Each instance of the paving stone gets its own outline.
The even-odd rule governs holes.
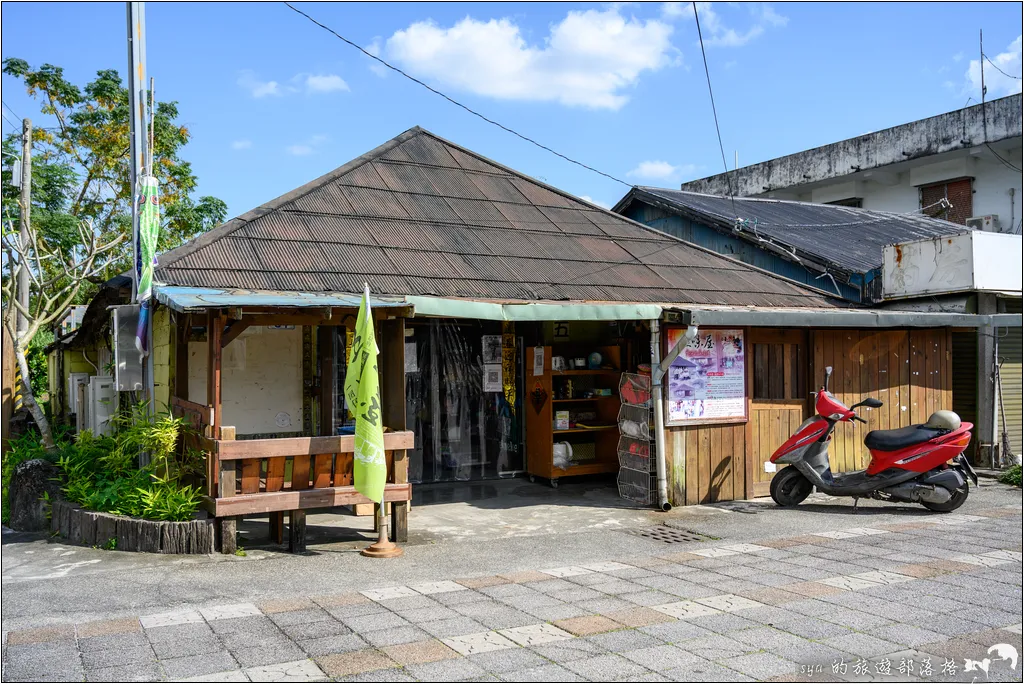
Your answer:
[[[406,666],[407,672],[420,680],[431,682],[468,680],[481,682],[487,673],[477,665],[467,659],[460,658],[426,663],[414,664]]]
[[[380,648],[386,646],[390,646],[426,640],[430,638],[429,634],[418,628],[412,625],[408,626],[379,630],[359,632],[359,636],[373,646]]]
[[[757,651],[758,648],[735,640],[726,636],[716,635],[682,640],[674,645],[707,660],[722,660]]]
[[[456,591],[466,591],[467,587],[450,580],[421,583],[410,585],[410,588],[419,593],[425,595],[431,595]]]
[[[623,594],[619,597],[624,600],[635,605],[648,607],[668,603],[675,601],[678,597],[674,595],[655,590],[648,590],[639,592]]]
[[[346,592],[348,593],[315,596],[310,599],[321,607],[328,608],[332,608],[371,603],[370,599],[357,592]]]
[[[336,679],[336,681],[357,682],[413,682],[417,681],[414,677],[402,668],[385,668],[348,676]]]
[[[269,615],[273,614],[300,611],[316,607],[316,605],[310,598],[299,597],[296,598],[270,599],[258,602],[257,605],[263,613]]]
[[[202,675],[194,677],[183,678],[179,681],[188,682],[246,682],[250,681],[243,671],[239,670],[230,670],[221,672]]]
[[[542,581],[550,579],[550,575],[534,570],[527,570],[503,574],[498,577],[513,583],[522,583]]]
[[[519,648],[517,649],[506,649],[470,655],[466,658],[485,671],[490,673],[499,675],[518,670],[524,670],[543,666],[549,664],[548,660],[542,657],[535,652],[528,649]]]
[[[220,651],[161,659],[160,663],[167,677],[174,679],[178,679],[228,671],[237,668],[237,664],[234,658],[226,651]]]
[[[281,630],[285,635],[294,640],[307,640],[340,635],[350,634],[351,630],[344,624],[334,619],[324,620],[325,621],[292,624],[283,626]]]
[[[812,639],[821,639],[850,633],[849,628],[812,617],[791,617],[790,619],[774,622],[773,627],[801,637]]]
[[[400,665],[405,665],[430,662],[459,657],[458,653],[439,641],[431,639],[417,642],[406,643],[385,647],[380,649],[390,658]]]
[[[212,636],[208,637],[194,637],[179,639],[170,639],[154,642],[152,647],[158,659],[173,658],[211,653],[222,650],[223,646],[218,638]]]
[[[627,609],[609,612],[605,616],[628,627],[637,628],[669,621],[673,618],[652,608],[644,607],[637,607]]]
[[[380,601],[404,597],[417,596],[419,593],[407,586],[397,586],[366,590],[359,592],[367,598],[374,601]]]
[[[554,625],[559,628],[577,636],[587,636],[615,630],[622,629],[623,625],[609,618],[599,615],[587,615],[585,616],[555,621]]]
[[[641,627],[637,631],[647,634],[667,643],[674,643],[699,637],[715,636],[715,633],[684,621],[673,621],[659,624]]]
[[[501,674],[500,677],[506,681],[515,682],[573,682],[586,681],[584,678],[560,665],[554,664],[548,664],[539,667],[517,670]]]
[[[500,634],[522,646],[534,646],[559,640],[571,639],[573,635],[550,624],[535,624],[531,625],[499,630]]]
[[[303,682],[322,681],[326,679],[325,673],[313,661],[306,659],[301,659],[296,661],[279,663],[269,665],[247,668],[244,673],[253,682]]]
[[[934,631],[906,624],[892,624],[867,630],[869,634],[890,642],[910,647],[915,647],[942,639],[943,635]]]
[[[509,583],[511,584],[497,585],[481,588],[476,592],[492,598],[502,599],[520,596],[529,596],[539,593],[522,583]],[[547,575],[544,576],[545,581],[552,579]]]
[[[872,613],[863,613],[858,610],[851,610],[848,608],[835,608],[822,615],[820,619],[857,630],[863,630],[888,624],[892,622],[890,618]]]
[[[511,582],[512,580],[495,575],[481,577],[460,579],[456,581],[466,587],[472,589],[477,589],[490,586],[494,586]]]
[[[203,639],[207,639],[214,640],[214,633],[209,626],[204,623],[190,623],[157,627],[146,629],[144,633],[151,643],[174,640]]]
[[[663,672],[676,668],[681,668],[703,661],[703,659],[673,645],[660,645],[621,652],[622,656],[654,671]]]
[[[306,655],[298,646],[291,642],[286,641],[252,647],[229,649],[242,668],[247,668],[286,662],[291,662],[304,659]]]
[[[216,633],[222,635],[241,633],[249,635],[257,635],[280,634],[280,629],[266,616],[247,616],[245,617],[231,618],[216,620],[209,623],[210,628]]]
[[[442,640],[444,644],[463,655],[468,655],[493,651],[509,648],[514,648],[518,645],[508,638],[498,633],[492,631],[449,637]]]
[[[600,592],[585,587],[575,586],[574,588],[552,592],[547,596],[565,602],[572,603],[601,598],[605,595]],[[630,595],[626,593],[623,598]]]
[[[602,655],[609,652],[606,648],[586,639],[569,639],[565,641],[557,641],[528,649],[555,663],[563,663],[580,658],[591,658],[595,656]]]
[[[428,633],[437,638],[441,638],[454,637],[484,632],[488,631],[486,627],[477,621],[464,617],[420,623],[418,627]]]
[[[377,603],[368,601],[364,603],[352,604],[334,607],[328,607],[324,609],[334,618],[340,620],[344,620],[349,618],[390,612],[387,608]]]
[[[607,615],[614,612],[635,609],[634,605],[619,598],[611,597],[607,597],[598,599],[583,601],[575,604],[589,613]]]
[[[158,681],[162,679],[162,672],[160,666],[155,662],[127,664],[94,669],[87,669],[85,673],[85,681],[106,682],[135,682]],[[50,681],[58,681],[56,678]]]
[[[327,620],[333,620],[332,616],[325,610],[321,608],[313,606],[314,607],[291,611],[283,611],[270,614],[270,619],[279,627],[296,624],[317,622]]]
[[[480,605],[482,603],[495,603],[493,602],[470,602],[472,603],[460,604],[451,608],[438,605],[431,608],[425,608],[394,611],[401,617],[414,624],[442,619],[446,619],[457,618],[463,612],[456,610],[463,608]]]
[[[391,611],[395,612],[419,609],[436,609],[442,607],[436,601],[426,595],[416,595],[380,600],[377,603]]]
[[[367,644],[359,635],[351,634],[338,635],[298,641],[296,643],[303,651],[311,657],[324,656],[363,650],[367,649]]]
[[[316,658],[317,663],[322,671],[330,677],[339,677],[388,668],[395,668],[397,663],[380,651],[368,649],[348,653],[328,655]]]
[[[149,645],[149,642],[144,634],[140,632],[130,632],[126,633],[118,633],[101,636],[97,636],[85,638],[79,638],[78,643],[78,647],[82,652],[100,651],[114,649],[122,649],[132,647],[144,647]]]
[[[205,620],[198,611],[190,609],[180,609],[151,615],[139,617],[142,627],[148,629],[158,627],[195,623],[201,623]]]
[[[220,635],[220,641],[228,650],[233,651],[237,649],[254,648],[265,648],[269,649],[286,646],[292,643],[282,632],[278,631],[273,633],[258,633],[250,635],[242,632]],[[279,662],[287,662],[293,659],[285,659]]]
[[[586,637],[585,640],[598,646],[608,652],[622,652],[664,645],[663,641],[649,634],[630,629],[610,632]]]
[[[200,614],[209,622],[218,620],[244,618],[250,616],[261,616],[262,614],[257,606],[252,603],[239,603],[233,604],[205,607],[199,609]]]
[[[558,620],[568,620],[569,618],[580,617],[591,613],[576,606],[566,603],[560,603],[553,606],[540,606],[536,608],[525,608],[523,612],[536,618],[542,622],[554,622]]]
[[[628,677],[646,674],[648,669],[628,659],[616,654],[608,654],[592,658],[570,661],[564,664],[565,667],[591,681],[616,681],[623,680]]]
[[[899,650],[900,646],[891,642],[882,640],[867,634],[854,633],[821,640],[825,644],[842,651],[865,658],[870,658]]]
[[[143,646],[129,646],[122,648],[117,648],[101,651],[82,652],[82,663],[87,670],[140,663],[152,662],[157,659],[151,646],[147,644]]]
[[[690,618],[687,620],[691,623],[698,626],[720,634],[724,634],[733,631],[758,626],[758,624],[734,613],[719,613],[719,614]]]
[[[71,626],[57,626],[13,631],[7,633],[7,645],[14,646],[37,643],[66,642],[75,642],[75,628]]]
[[[94,637],[137,632],[141,632],[142,628],[141,624],[137,618],[124,618],[83,623],[76,626],[77,635],[79,640]]]
[[[81,681],[84,677],[82,663],[78,652],[73,644],[66,642],[38,642],[29,644],[8,646],[6,650],[4,677],[6,681]]]
[[[389,612],[385,612],[347,618],[341,620],[345,625],[357,633],[368,631],[407,626],[412,624],[397,614]]]
[[[537,592],[532,592],[528,594],[506,597],[500,597],[496,599],[503,604],[518,610],[525,611],[535,608],[562,605],[566,605],[564,602],[556,598]]]
[[[756,679],[763,679],[780,675],[793,675],[796,671],[798,666],[794,663],[769,653],[757,653],[728,659],[728,667]]]

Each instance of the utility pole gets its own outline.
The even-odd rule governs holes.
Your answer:
[[[144,171],[146,163],[147,137],[145,122],[146,118],[145,113],[146,100],[145,95],[146,70],[145,33],[145,4],[141,2],[127,2],[128,56],[129,60],[128,91],[130,107],[130,147],[131,161],[130,165],[132,200],[133,235],[133,303],[137,301],[138,279],[140,270],[138,237],[139,225],[138,186],[140,177]]]
[[[17,278],[17,294],[19,303],[27,310],[29,306],[30,274],[26,256],[30,249],[31,195],[31,185],[32,171],[31,164],[32,142],[32,125],[30,119],[26,118],[22,120],[23,125],[22,136],[22,159],[19,227],[20,231],[20,241],[22,253],[19,257],[19,268]],[[19,337],[28,329],[28,321],[26,317],[18,312],[16,331]]]

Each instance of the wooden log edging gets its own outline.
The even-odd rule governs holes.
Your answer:
[[[215,528],[213,519],[195,520],[180,522],[152,521],[105,513],[84,510],[76,504],[64,501],[57,501],[52,504],[51,530],[71,543],[115,549],[121,551],[175,554],[209,554],[215,552]]]

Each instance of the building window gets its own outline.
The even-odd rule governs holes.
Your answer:
[[[936,184],[920,186],[920,206],[926,215],[965,225],[968,218],[973,217],[973,183],[971,178],[961,178]],[[939,204],[943,198],[947,200],[952,207],[944,207]]]
[[[825,203],[827,204],[837,206],[856,208],[863,208],[863,199],[855,197],[853,198],[848,198]]]

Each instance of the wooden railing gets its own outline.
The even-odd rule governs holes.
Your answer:
[[[216,496],[207,496],[206,507],[215,517],[234,516],[331,507],[373,502],[355,490],[353,483],[354,436],[339,436],[244,440],[223,439],[233,430],[224,427],[221,439],[205,439],[205,446],[211,461],[217,464]],[[385,433],[384,438],[389,480],[385,488],[385,502],[402,502],[411,500],[411,487],[408,482],[404,450],[414,448],[413,433],[408,431]],[[395,457],[396,450],[401,454],[397,463]]]

